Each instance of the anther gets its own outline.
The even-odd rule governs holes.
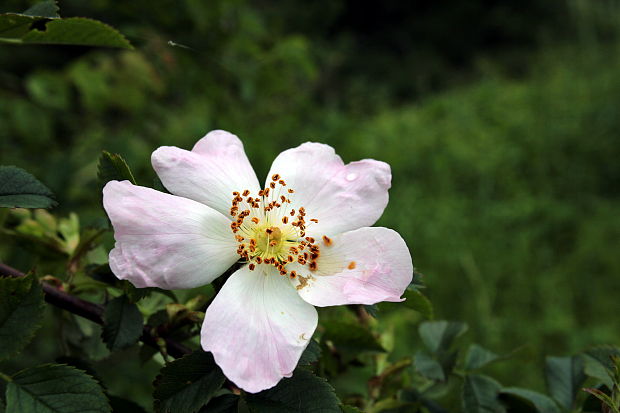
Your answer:
[[[355,269],[356,267],[356,263],[355,261],[351,261],[348,266],[347,268],[351,270]]]
[[[316,271],[317,267],[317,263],[315,261],[311,261],[309,265],[309,269],[312,271]]]
[[[255,264],[251,263],[250,265],[249,263],[249,270],[252,271],[255,269]]]
[[[271,182],[270,184],[270,188],[273,189],[275,189],[276,185],[276,184],[275,182]]]
[[[280,179],[280,175],[279,174],[276,174],[272,175],[272,180],[274,181],[278,181]]]
[[[288,217],[286,216],[285,215],[282,219],[283,224],[287,224],[288,222]]]
[[[255,217],[253,217],[251,221],[256,224],[260,223],[259,222],[259,218]]]
[[[250,191],[247,189],[243,191],[242,196],[246,197],[247,196],[250,194]]]
[[[325,235],[324,234],[322,238],[324,243],[327,246],[331,246],[332,244],[332,240],[328,237]]]
[[[293,189],[288,189],[288,193],[292,193],[290,194],[294,193],[294,190]]]

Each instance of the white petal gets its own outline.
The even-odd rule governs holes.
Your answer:
[[[246,188],[256,195],[259,189],[258,180],[244,151],[243,145],[237,136],[224,131],[217,130],[209,133],[203,138],[197,142],[191,152],[175,147],[161,147],[154,151],[151,158],[152,164],[163,184],[171,193],[203,203],[215,209],[228,217],[234,191],[243,192]]]
[[[350,163],[346,166],[330,145],[309,142],[283,152],[273,162],[267,181],[275,174],[279,174],[288,186],[296,192],[290,196],[292,209],[302,206],[306,209],[307,220],[313,218],[318,219],[318,224],[310,224],[306,232],[316,236],[326,234],[330,235],[374,224],[381,215],[388,202],[388,190],[391,185],[391,174],[389,165],[383,162],[368,159]]]
[[[397,232],[387,228],[373,227],[360,229],[344,233],[332,238],[331,246],[320,244],[320,256],[317,262],[317,271],[310,273],[307,268],[297,265],[293,267],[300,275],[293,282],[302,298],[309,303],[318,307],[348,304],[373,304],[383,301],[402,301],[401,296],[412,280],[413,268],[410,253],[404,241]],[[304,277],[309,277],[303,283]]]
[[[250,271],[246,265],[229,278],[207,310],[201,334],[201,341],[203,349],[213,353],[216,362],[228,378],[241,388],[252,393],[273,387],[284,377],[290,377],[310,339],[317,325],[318,317],[315,309],[300,298],[287,278],[281,276],[271,266],[257,265],[256,271]]]
[[[220,213],[200,203],[187,199],[159,192],[152,189],[133,185],[128,181],[111,181],[103,188],[103,201],[104,207],[114,227],[115,247],[110,253],[110,266],[117,278],[130,280],[136,287],[158,287],[166,289],[177,289],[190,288],[207,284],[220,275],[238,259],[235,240],[229,226],[230,221]]]

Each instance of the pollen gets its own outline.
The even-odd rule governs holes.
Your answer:
[[[332,244],[332,240],[328,237],[325,235],[324,234],[322,238],[324,243],[327,246],[331,246]]]
[[[242,262],[247,263],[250,271],[256,270],[258,265],[269,266],[280,275],[299,280],[299,285],[306,285],[311,276],[305,277],[290,269],[290,265],[303,265],[310,271],[317,271],[320,258],[320,247],[315,238],[306,235],[307,222],[318,223],[317,219],[311,217],[304,207],[291,208],[292,200],[295,192],[293,188],[284,188],[287,182],[278,174],[273,174],[266,187],[253,194],[249,189],[232,192],[230,215],[232,219],[230,226],[237,244],[237,252]],[[324,235],[323,240],[324,245],[330,245],[331,241]]]
[[[347,268],[350,270],[352,270],[356,268],[356,263],[355,261],[351,261],[348,266]]]

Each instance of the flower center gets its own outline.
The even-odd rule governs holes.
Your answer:
[[[230,224],[238,244],[237,252],[242,259],[249,263],[249,269],[254,270],[257,265],[271,265],[278,269],[281,275],[293,278],[298,276],[296,271],[287,269],[287,265],[294,263],[308,267],[312,272],[317,270],[317,260],[320,255],[320,248],[314,238],[306,236],[306,227],[319,221],[315,219],[306,220],[306,212],[304,207],[300,207],[296,210],[291,207],[290,197],[296,191],[286,187],[285,181],[281,179],[279,174],[274,174],[271,181],[267,187],[259,191],[255,198],[248,189],[241,192],[233,192],[233,196],[230,214],[235,220]],[[323,236],[323,244],[329,246],[332,242],[327,236]]]

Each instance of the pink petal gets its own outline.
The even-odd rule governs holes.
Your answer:
[[[159,287],[167,289],[177,289],[190,288],[207,284],[220,275],[238,259],[235,249],[236,243],[229,227],[230,221],[220,213],[200,203],[187,199],[159,192],[152,189],[133,185],[128,181],[111,181],[103,188],[103,205],[114,227],[115,247],[110,253],[110,266],[117,278],[130,280],[137,288],[150,287]]]
[[[237,136],[221,130],[217,130],[208,133],[205,137],[198,141],[191,152],[175,147],[161,147],[154,151],[151,159],[153,167],[164,185],[171,193],[203,203],[215,209],[228,217],[234,191],[243,192],[246,188],[256,194],[259,189],[258,180],[244,151],[243,145]]]
[[[308,344],[317,325],[318,317],[315,309],[300,298],[286,277],[280,276],[273,267],[262,264],[252,271],[245,266],[233,274],[226,282],[206,312],[201,334],[201,342],[204,350],[212,352],[216,362],[228,378],[241,388],[249,392],[254,393],[273,387],[284,377],[290,377],[297,364],[302,353]]]
[[[401,296],[412,280],[413,268],[410,253],[404,241],[397,232],[390,229],[378,227],[360,229],[344,233],[332,238],[330,245],[320,244],[320,256],[317,262],[317,271],[311,273],[303,267],[295,268],[303,276],[310,276],[306,283],[299,283],[304,279],[299,277],[294,281],[300,295],[307,302],[315,306],[327,306],[349,304],[372,304],[383,301],[402,302]]]
[[[388,190],[391,185],[391,174],[389,165],[383,162],[368,159],[350,163],[346,166],[330,145],[309,142],[283,152],[273,162],[267,181],[269,182],[272,175],[279,174],[289,187],[295,191],[290,197],[292,202],[291,207],[297,209],[301,206],[305,207],[307,220],[314,218],[320,222],[308,226],[307,233],[315,235],[334,234],[374,224],[382,214],[388,202]]]

